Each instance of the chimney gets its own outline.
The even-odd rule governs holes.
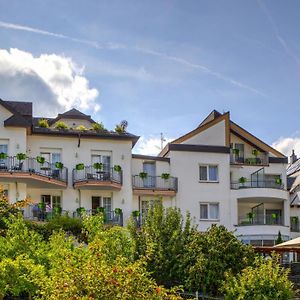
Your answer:
[[[294,150],[293,148],[292,153],[290,157],[290,163],[293,164],[296,160],[297,162],[297,157],[294,151]]]

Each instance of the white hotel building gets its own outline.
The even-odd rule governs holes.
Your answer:
[[[72,215],[80,207],[84,207],[88,212],[104,206],[109,219],[115,219],[113,211],[117,208],[122,208],[124,223],[133,211],[140,211],[142,216],[150,202],[160,198],[165,206],[177,206],[184,212],[189,211],[201,230],[205,230],[213,224],[221,224],[233,231],[244,241],[256,245],[272,245],[276,239],[280,230],[283,239],[290,239],[290,206],[286,175],[287,157],[277,151],[232,121],[228,113],[221,114],[214,111],[194,130],[168,144],[158,156],[149,156],[132,154],[132,149],[140,137],[129,133],[118,133],[111,131],[79,130],[75,128],[81,125],[91,129],[93,122],[92,118],[74,109],[48,120],[49,128],[39,127],[39,118],[32,117],[32,103],[7,101],[0,100],[0,181],[8,195],[9,201],[13,202],[29,197],[36,203],[43,202],[52,208],[59,205]],[[71,129],[56,129],[55,124],[59,121],[65,122]],[[24,211],[25,216],[32,217],[33,212],[32,207]],[[101,170],[94,167],[97,162],[101,164]]]

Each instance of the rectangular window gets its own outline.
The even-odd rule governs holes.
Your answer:
[[[200,219],[203,220],[219,220],[219,203],[200,203]]]
[[[199,180],[202,181],[217,182],[218,180],[218,166],[214,165],[200,165],[199,170]]]
[[[238,151],[237,157],[241,159],[241,160],[244,159],[244,144],[239,143],[235,143],[235,149],[239,150]]]
[[[0,153],[3,153],[8,154],[8,145],[6,144],[0,144]]]

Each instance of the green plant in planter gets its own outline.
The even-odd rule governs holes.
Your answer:
[[[170,178],[170,174],[168,173],[162,173],[161,176],[162,179],[168,180]]]
[[[40,202],[38,203],[38,207],[41,211],[45,211],[46,207],[46,204],[44,202]]]
[[[0,154],[0,159],[6,159],[8,156],[6,153],[2,152]]]
[[[48,120],[46,119],[39,119],[38,124],[39,127],[45,128],[49,128]]]
[[[141,172],[140,171],[139,176],[141,179],[146,179],[148,176],[149,175],[145,172]]]
[[[136,218],[140,216],[140,211],[136,210],[134,211],[132,211],[132,215],[135,219]]]
[[[86,211],[87,210],[83,207],[78,207],[76,210],[77,214],[80,216],[82,216]]]
[[[239,179],[239,183],[242,184],[243,188],[245,186],[243,185],[247,182],[247,178],[243,177],[240,177]]]
[[[122,209],[120,208],[115,208],[114,212],[115,212],[116,215],[121,215],[122,213]]]
[[[275,243],[276,245],[279,244],[283,243],[283,241],[282,236],[280,230],[278,233],[278,236]]]
[[[291,223],[296,224],[298,224],[299,220],[299,218],[297,217],[291,217]]]
[[[19,161],[22,161],[26,159],[26,157],[27,157],[25,153],[18,153],[16,156]]]
[[[249,212],[247,215],[247,216],[249,220],[249,222],[253,223],[253,222],[255,215],[253,212]]]
[[[85,167],[83,163],[78,163],[80,164],[76,164],[75,168],[77,168],[75,169],[79,171],[80,170],[84,170],[84,166]]]
[[[37,156],[36,159],[36,161],[40,164],[44,164],[45,162],[45,158],[41,156]]]
[[[233,148],[232,151],[233,154],[237,156],[239,155],[240,151],[239,149]]]
[[[81,131],[86,131],[87,129],[84,125],[80,125],[76,127],[76,130]]]
[[[275,181],[276,184],[281,185],[282,183],[282,179],[280,178],[276,178]]]
[[[61,215],[62,211],[62,207],[58,205],[53,208],[53,213],[56,215]]]
[[[121,166],[119,165],[115,165],[114,167],[114,171],[119,172],[123,171],[122,170]]]
[[[100,163],[98,162],[93,164],[93,168],[97,170],[102,170],[103,168],[103,163]]]
[[[124,120],[119,123],[121,124],[116,125],[115,130],[118,133],[125,133],[127,129],[128,125],[128,122],[125,120]]]
[[[255,149],[252,150],[252,155],[255,157],[257,157],[259,154],[260,153],[259,150]]]
[[[97,207],[96,210],[97,213],[105,213],[105,208],[103,207]]]
[[[96,131],[106,131],[106,130],[102,122],[96,122],[92,124],[92,129]]]
[[[55,128],[58,129],[69,129],[69,127],[66,123],[62,121],[58,121],[57,123],[56,121]]]
[[[59,162],[56,162],[55,165],[56,168],[61,170],[61,168],[62,170],[64,166],[63,163]]]

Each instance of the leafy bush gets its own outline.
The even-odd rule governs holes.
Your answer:
[[[55,123],[55,128],[58,129],[69,129],[69,127],[66,123],[62,121],[59,121]]]
[[[48,120],[46,119],[39,119],[38,124],[39,127],[45,128],[49,128]]]
[[[96,131],[106,131],[106,130],[102,122],[96,122],[92,124],[92,129]]]
[[[76,127],[76,130],[82,131],[86,131],[87,129],[84,125],[80,125]]]
[[[223,286],[223,290],[225,294],[225,299],[230,300],[247,300],[258,299],[287,300],[293,298],[293,286],[288,278],[289,270],[285,269],[279,265],[277,257],[266,261],[261,258],[256,258],[254,266],[250,266],[246,268],[240,273],[233,277],[232,274],[228,274]]]

